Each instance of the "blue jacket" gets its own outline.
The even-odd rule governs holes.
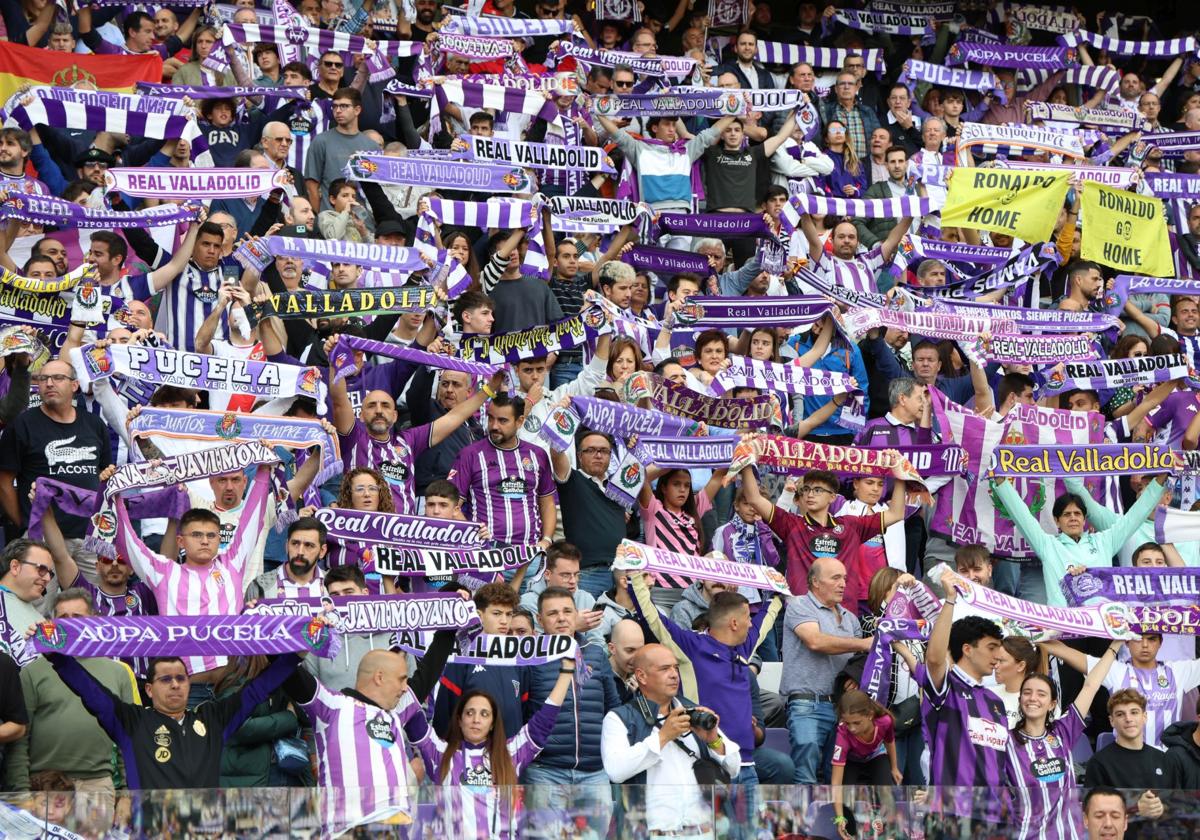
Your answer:
[[[848,373],[855,378],[860,388],[868,389],[865,395],[865,411],[870,411],[869,378],[858,345],[849,344],[839,335],[834,340],[833,346],[827,354],[810,367],[814,370]],[[837,419],[846,408],[839,409],[826,421],[811,431],[810,435],[823,436],[844,435],[851,431],[836,423]],[[803,400],[804,416],[811,416],[833,398],[824,396],[805,396]],[[795,349],[798,355],[802,355],[812,347],[811,334],[807,334],[800,340],[793,339]]]
[[[545,747],[534,763],[540,766],[589,772],[602,771],[601,742],[602,723],[607,712],[621,706],[614,678],[602,645],[588,644],[585,635],[575,634],[586,664],[593,669],[590,679],[581,688],[571,686]],[[526,710],[526,720],[530,719],[544,703],[557,681],[561,666],[556,660],[545,665],[529,667],[529,699]]]

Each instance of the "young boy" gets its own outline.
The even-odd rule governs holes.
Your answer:
[[[739,484],[734,500],[734,516],[715,531],[712,544],[714,550],[722,553],[731,560],[779,569],[780,559],[770,528],[747,498],[743,486]],[[779,661],[780,653],[777,631],[766,634],[757,652],[767,661]],[[750,602],[752,614],[762,608],[765,600],[763,591],[750,587],[738,587],[737,591]]]
[[[317,222],[318,228],[325,239],[361,243],[374,241],[361,216],[361,206],[358,201],[356,187],[345,179],[334,179],[330,186],[330,202],[332,209],[319,212]]]

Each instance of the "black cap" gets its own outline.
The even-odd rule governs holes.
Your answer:
[[[102,163],[110,167],[115,166],[116,160],[111,154],[99,148],[91,147],[75,159],[75,166],[80,167],[88,163]]]
[[[376,237],[381,236],[397,234],[403,235],[407,241],[411,242],[415,233],[415,223],[407,222],[403,220],[393,219],[387,219],[377,224],[375,232]]]

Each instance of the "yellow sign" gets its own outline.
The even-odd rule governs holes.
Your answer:
[[[1174,276],[1175,271],[1162,200],[1112,188],[1095,182],[1088,181],[1083,184],[1081,203],[1082,232],[1081,259],[1094,261],[1125,272],[1160,277]]]
[[[1025,171],[960,167],[954,170],[949,180],[947,200],[941,215],[942,227],[962,227],[1008,234],[1031,243],[1043,242],[1050,239],[1067,191],[1070,173],[1066,171]]]

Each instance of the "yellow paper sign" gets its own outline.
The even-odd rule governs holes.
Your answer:
[[[1008,234],[1029,242],[1042,242],[1050,239],[1068,188],[1069,172],[1061,171],[1042,172],[960,167],[954,170],[949,182],[947,201],[942,211],[941,222],[943,227],[962,227]]]
[[[1082,234],[1081,257],[1127,272],[1160,277],[1174,276],[1175,271],[1162,200],[1112,188],[1095,182],[1085,181],[1081,201]]]

